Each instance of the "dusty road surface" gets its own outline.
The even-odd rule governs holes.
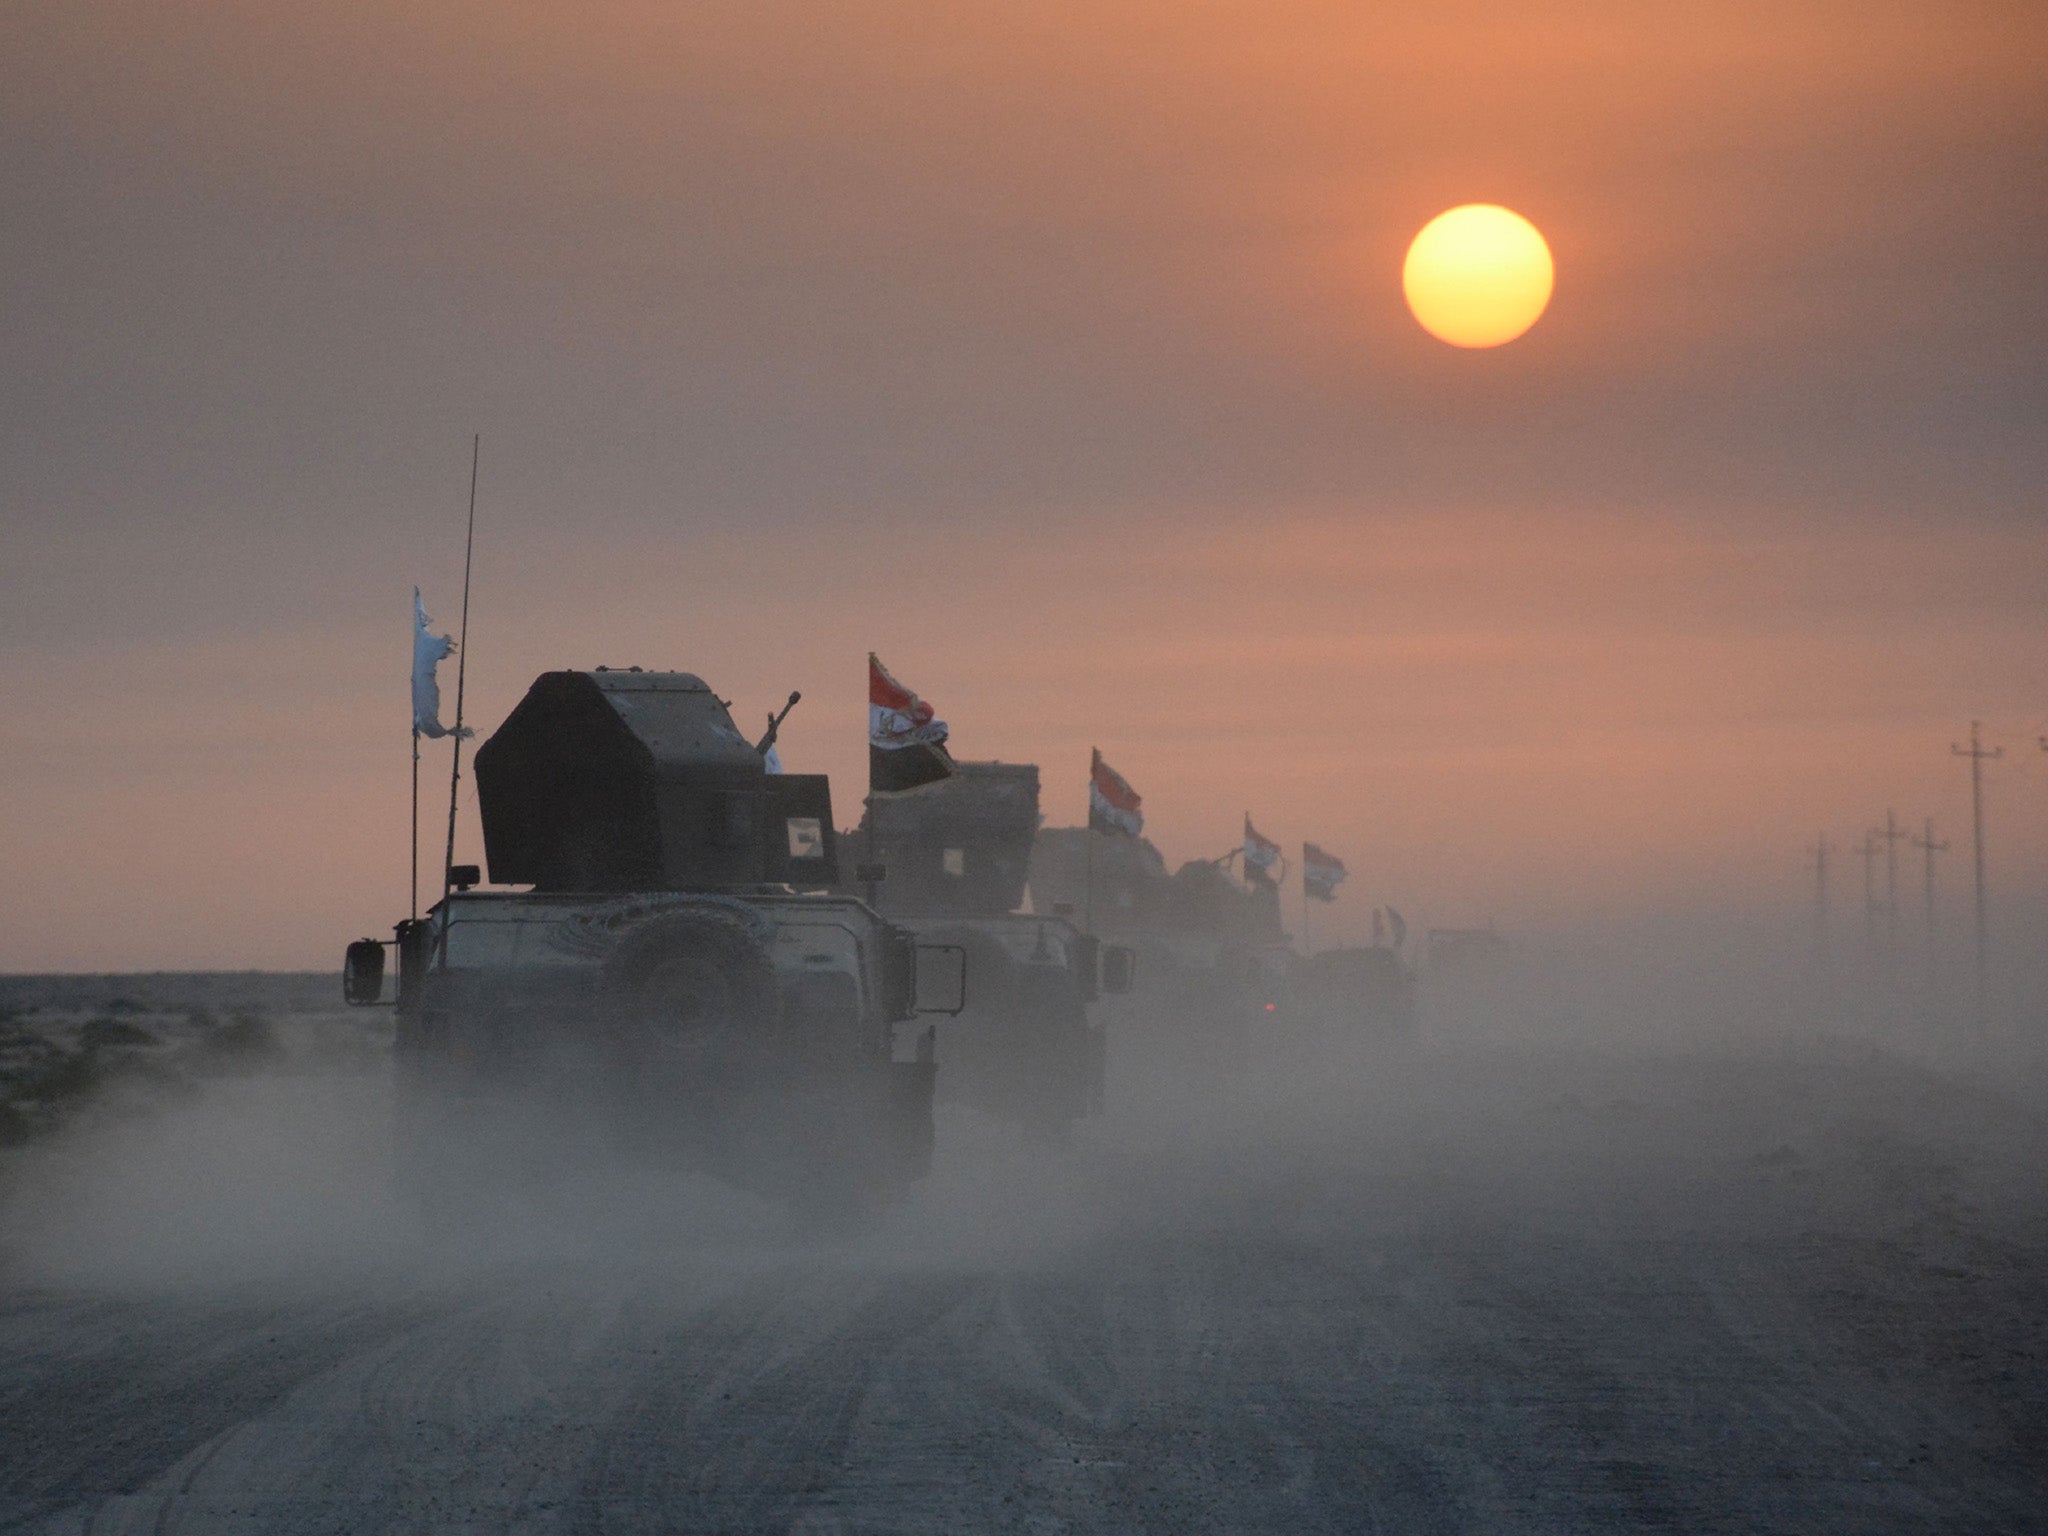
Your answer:
[[[1368,1531],[2012,1531],[2048,1529],[2048,1139],[2026,1098],[1848,1047],[1682,1053],[1426,1045],[1406,1054],[1324,1053],[1227,1081],[1120,1080],[1111,1116],[1060,1153],[1032,1153],[971,1122],[945,1124],[945,1167],[919,1195],[860,1236],[819,1241],[718,1190],[582,1175],[462,1231],[419,1232],[380,1192],[375,1078],[238,1080],[169,1110],[13,1157],[0,1337],[0,1529],[11,1531],[1359,1532]]]

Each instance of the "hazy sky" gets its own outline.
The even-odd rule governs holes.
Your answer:
[[[858,814],[864,652],[873,647],[952,722],[959,751],[1045,763],[1053,818],[1077,816],[1090,743],[1134,780],[1170,858],[1222,851],[1247,807],[1282,842],[1322,841],[1355,870],[1331,931],[1389,898],[1429,921],[1524,921],[1688,900],[1799,901],[1803,844],[1823,827],[1847,843],[1888,806],[1966,835],[1966,776],[1947,748],[1980,715],[2013,753],[1991,771],[1998,889],[2037,887],[2048,850],[2048,640],[2048,8],[2007,3],[1247,4],[244,4],[11,4],[0,59],[0,654],[13,681],[0,734],[5,969],[332,965],[341,942],[403,916],[409,587],[453,626],[471,431],[485,439],[470,704],[487,731],[541,669],[608,662],[700,670],[751,720],[795,686],[791,765],[833,771],[843,822]],[[1519,343],[1477,354],[1431,341],[1402,308],[1400,255],[1434,213],[1476,199],[1514,206],[1550,237],[1560,273],[1550,313]]]

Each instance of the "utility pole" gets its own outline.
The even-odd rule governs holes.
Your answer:
[[[1948,842],[1935,840],[1933,818],[1927,817],[1922,835],[1911,840],[1913,846],[1922,850],[1924,855],[1924,930],[1928,990],[1930,1003],[1936,994],[1938,963],[1936,909],[1935,854],[1949,850]]]
[[[1827,965],[1829,944],[1828,923],[1828,889],[1830,845],[1824,832],[1818,838],[1812,850],[1815,881],[1813,916],[1813,935],[1816,960],[1823,967]]]
[[[1971,766],[1974,869],[1976,1018],[1980,1030],[1984,1026],[1986,1009],[1987,947],[1986,887],[1982,783],[1982,763],[2003,756],[2003,746],[1986,749],[1980,744],[1981,723],[1972,720],[1970,748],[1952,745],[1952,755],[1969,759]]]
[[[1897,869],[1896,844],[1910,835],[1897,825],[1895,813],[1888,808],[1883,838],[1886,848],[1886,908],[1887,942],[1890,962],[1895,964],[1898,938]]]
[[[1874,870],[1881,834],[1874,830],[1869,830],[1855,852],[1864,860],[1864,908],[1866,945],[1874,949],[1876,940],[1875,918],[1877,909],[1874,880]]]

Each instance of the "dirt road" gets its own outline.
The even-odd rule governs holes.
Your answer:
[[[956,1122],[949,1161],[930,1188],[861,1240],[808,1244],[763,1212],[683,1201],[652,1222],[627,1199],[597,1209],[578,1191],[497,1231],[398,1237],[395,1213],[357,1210],[328,1235],[304,1227],[295,1263],[152,1271],[99,1224],[137,1204],[94,1200],[72,1165],[66,1215],[30,1224],[0,1308],[0,1529],[28,1531],[716,1531],[2012,1531],[2048,1529],[2048,1227],[2041,1119],[2014,1100],[1866,1053],[1638,1058],[1492,1049],[1365,1063],[1334,1092],[1331,1069],[1234,1086],[1124,1087],[1122,1116],[1050,1160]]]

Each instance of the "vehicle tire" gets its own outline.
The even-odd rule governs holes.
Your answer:
[[[935,1139],[935,1125],[933,1112],[936,1065],[930,1049],[928,1033],[926,1049],[921,1049],[917,1061],[891,1063],[889,1130],[889,1165],[891,1187],[907,1187],[926,1178],[931,1170]]]
[[[492,1160],[473,1110],[476,1092],[499,1065],[490,1049],[488,1009],[480,1005],[473,986],[437,971],[422,978],[419,994],[398,1020],[393,1067],[392,1150],[393,1189],[401,1204],[432,1231],[466,1230],[494,1191]]]
[[[1084,1114],[1091,1118],[1103,1116],[1106,1107],[1107,1059],[1107,1039],[1105,1025],[1093,1024],[1088,1027],[1087,1063]]]
[[[628,1071],[666,1077],[714,1069],[743,1056],[757,1060],[780,1023],[779,991],[771,958],[750,924],[738,915],[709,910],[668,913],[647,921],[624,936],[605,963],[600,984],[608,1005],[610,1031]]]
[[[1066,968],[1047,965],[1025,965],[1017,967],[1014,1012],[1011,1027],[1020,1052],[1012,1064],[1012,1113],[1022,1126],[1027,1144],[1042,1147],[1066,1145],[1076,1122],[1086,1114],[1092,1052],[1085,1007]]]

